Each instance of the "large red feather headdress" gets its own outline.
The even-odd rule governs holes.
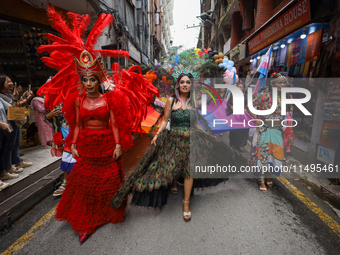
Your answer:
[[[122,57],[129,58],[128,52],[116,50],[94,50],[94,46],[104,29],[113,22],[113,18],[111,14],[106,14],[102,13],[89,34],[86,43],[83,39],[86,30],[90,20],[89,15],[81,15],[69,12],[68,17],[72,22],[71,26],[65,21],[61,15],[57,13],[53,7],[50,7],[47,13],[53,27],[62,35],[62,38],[49,33],[45,36],[53,43],[48,45],[42,45],[38,48],[38,52],[42,52],[46,51],[50,52],[50,56],[41,58],[46,65],[59,71],[52,79],[41,87],[38,92],[39,95],[46,94],[45,103],[46,107],[51,110],[54,105],[58,105],[64,101],[68,93],[72,93],[79,89],[82,94],[83,90],[80,80],[83,75],[95,75],[101,83],[110,84],[108,76],[101,62],[101,57],[109,56],[113,58]]]
[[[134,66],[127,70],[121,69],[118,63],[113,63],[112,68],[113,74],[109,77],[101,62],[101,57],[108,56],[114,58],[122,57],[129,58],[128,52],[115,50],[94,50],[94,46],[102,32],[114,20],[111,14],[101,14],[88,36],[86,43],[83,39],[85,32],[90,20],[88,15],[81,15],[69,12],[67,17],[73,22],[69,25],[51,6],[47,12],[53,27],[63,36],[61,38],[52,34],[46,34],[47,38],[51,40],[52,44],[39,46],[38,52],[42,52],[46,51],[50,52],[49,57],[41,57],[47,66],[57,69],[58,73],[49,81],[39,89],[38,94],[46,94],[45,99],[45,104],[46,108],[52,110],[54,106],[64,103],[63,110],[71,131],[67,138],[73,137],[72,131],[75,124],[74,100],[85,92],[81,85],[81,78],[85,75],[95,75],[100,81],[110,92],[105,94],[109,106],[114,112],[115,119],[119,125],[119,130],[123,149],[132,146],[131,131],[137,132],[141,132],[141,123],[147,114],[147,107],[153,99],[154,95],[158,95],[158,90],[154,87],[152,83],[145,79],[139,66]]]

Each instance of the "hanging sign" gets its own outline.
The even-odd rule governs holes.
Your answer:
[[[131,58],[135,60],[139,63],[141,62],[141,56],[140,52],[136,49],[130,41],[128,41],[128,49],[130,50],[128,50],[130,57]]]
[[[224,44],[224,48],[223,53],[224,54],[228,53],[230,49],[231,38],[229,38],[229,40]]]
[[[283,14],[273,21],[256,36],[248,42],[249,54],[251,55],[258,51],[262,49],[297,29],[310,21],[310,5],[309,0],[302,0],[297,3]]]

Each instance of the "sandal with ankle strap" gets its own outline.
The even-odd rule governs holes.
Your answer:
[[[267,181],[268,179],[266,181],[266,183],[268,187],[272,187],[273,185],[273,183],[271,179],[269,180],[271,181]]]
[[[53,194],[54,197],[61,196],[63,193],[66,187],[66,183],[63,182],[60,186]]]
[[[183,209],[183,218],[185,222],[189,222],[187,221],[191,220],[191,211],[187,212],[186,213]],[[182,203],[184,206],[184,203],[188,203],[191,201],[187,201],[183,200]]]
[[[258,183],[259,183],[259,190],[266,193],[267,192],[267,188],[265,187],[260,187],[260,184],[264,184],[265,183],[263,179],[260,179]]]

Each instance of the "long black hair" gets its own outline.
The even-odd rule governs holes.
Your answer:
[[[11,79],[8,75],[2,74],[0,74],[0,91],[1,93],[4,89],[5,83],[7,78]],[[7,94],[7,91],[6,92]]]
[[[180,95],[179,84],[181,79],[185,76],[186,76],[190,79],[191,83],[190,89],[188,97],[189,98],[187,102],[188,103],[190,103],[191,107],[194,108],[195,108],[194,99],[194,95],[193,97],[194,91],[194,78],[192,74],[190,73],[187,74],[181,73],[178,78],[175,87],[175,91],[172,96],[173,98],[174,96],[175,103],[179,101],[181,102],[181,108],[183,107],[183,103],[181,99],[180,100]]]

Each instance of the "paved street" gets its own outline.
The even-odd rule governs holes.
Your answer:
[[[101,226],[84,244],[80,245],[77,235],[68,224],[55,221],[52,216],[54,206],[58,203],[59,198],[48,197],[10,230],[0,241],[0,252],[6,251],[18,238],[19,242],[3,254],[11,254],[10,249],[14,249],[20,254],[170,254],[338,254],[340,247],[340,237],[339,226],[340,222],[339,218],[329,205],[319,198],[306,187],[293,179],[287,180],[315,205],[322,214],[317,215],[312,211],[278,179],[274,179],[274,187],[263,193],[258,190],[256,179],[232,179],[213,188],[196,191],[191,201],[192,220],[186,224],[182,218],[182,208],[183,188],[179,185],[179,193],[175,196],[169,194],[168,204],[160,211],[149,210],[133,207],[129,204],[126,209],[126,221],[115,225],[109,224]],[[323,220],[326,215],[330,216],[338,226],[333,224],[333,231]],[[138,138],[136,144],[142,140],[147,141],[148,137]],[[33,225],[38,230],[27,233]],[[48,219],[40,220],[43,216]]]

